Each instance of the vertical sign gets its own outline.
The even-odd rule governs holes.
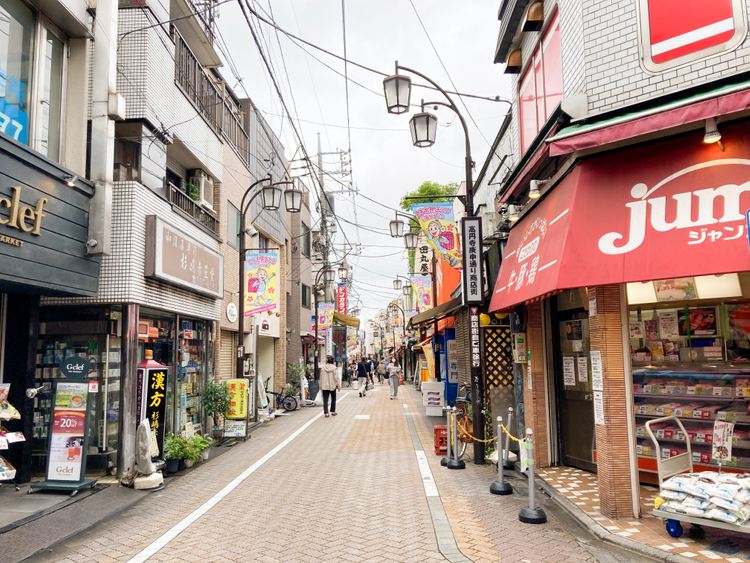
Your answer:
[[[230,394],[229,406],[225,414],[227,419],[246,419],[248,412],[248,404],[247,393],[249,384],[247,379],[240,378],[238,379],[231,379],[227,380],[226,384]]]
[[[592,390],[597,391],[603,391],[603,369],[601,351],[591,351],[590,354],[591,360],[592,382]]]
[[[716,420],[714,425],[712,449],[712,458],[717,460],[721,463],[731,460],[732,453],[734,422]]]
[[[319,320],[318,331],[322,331],[332,327],[334,308],[334,303],[320,303],[318,306],[318,314]]]
[[[432,250],[428,243],[424,233],[420,231],[415,257],[415,261],[414,270],[417,275],[422,276],[430,276],[430,265],[432,258]]]
[[[163,445],[165,429],[166,411],[166,381],[168,368],[163,366],[162,367],[138,369],[138,372],[143,372],[144,390],[144,397],[142,405],[142,411],[143,415],[149,422],[151,428],[156,434],[157,443],[159,447],[159,451],[163,451]]]
[[[604,411],[603,400],[603,393],[600,391],[594,391],[594,417],[596,425],[605,425]]]
[[[456,340],[454,339],[447,339],[448,365],[448,382],[458,384],[458,354]]]
[[[247,253],[246,258],[245,277],[246,291],[243,312],[245,316],[249,316],[276,309],[279,300],[278,293],[278,252],[266,252],[264,253]]]
[[[347,314],[347,290],[346,283],[339,283],[337,289],[336,312],[343,314]]]
[[[462,236],[465,244],[465,250],[463,274],[463,303],[467,305],[482,304],[484,300],[482,234],[481,217],[464,217],[461,221]]]
[[[403,327],[397,326],[393,328],[394,340],[394,345],[397,350],[403,347],[404,332]]]
[[[432,291],[432,279],[430,275],[421,276],[412,276],[410,280],[415,296],[416,305],[417,309],[420,313],[430,309],[433,307]]]
[[[470,354],[471,367],[470,371],[472,382],[472,396],[482,398],[484,395],[481,374],[480,332],[479,313],[478,307],[469,307]]]
[[[453,202],[448,203],[422,203],[412,204],[411,208],[417,219],[427,242],[437,254],[438,257],[447,262],[455,269],[460,271],[462,267],[462,258],[460,244],[453,213]]]
[[[69,481],[74,482],[81,481],[84,476],[83,460],[85,459],[88,394],[88,383],[58,382],[56,389],[54,403],[54,409],[49,448],[47,475],[47,480],[54,481]]]

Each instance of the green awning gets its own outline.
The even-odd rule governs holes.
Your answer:
[[[360,322],[358,318],[337,312],[333,312],[333,322],[352,327],[358,330],[360,325]]]

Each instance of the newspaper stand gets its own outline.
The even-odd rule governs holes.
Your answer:
[[[687,472],[693,472],[693,463],[689,437],[681,421],[676,416],[671,416],[654,419],[646,422],[646,432],[655,445],[659,485],[672,476]],[[733,524],[711,519],[703,518],[670,512],[656,508],[653,512],[653,515],[665,521],[666,530],[669,535],[676,538],[680,537],[684,531],[681,522],[689,523],[698,528],[705,526],[743,533],[750,533],[750,522],[743,524]],[[674,423],[679,427],[685,439],[687,452],[662,460],[659,443],[650,426],[656,424],[666,422]]]

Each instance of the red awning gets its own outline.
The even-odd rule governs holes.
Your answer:
[[[665,130],[706,119],[743,111],[750,108],[750,89],[722,96],[642,117],[636,115],[622,123],[611,124],[603,121],[601,127],[588,132],[566,136],[564,129],[554,138],[550,140],[549,155],[553,157],[585,149],[592,148],[659,131]]]
[[[746,213],[750,205],[750,133],[746,123],[722,127],[724,153],[717,144],[702,144],[703,132],[593,158],[582,162],[556,186],[511,231],[490,305],[490,312],[504,310],[519,303],[532,301],[565,289],[746,271],[750,270],[750,254]]]

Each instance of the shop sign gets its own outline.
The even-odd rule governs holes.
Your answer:
[[[249,384],[248,380],[243,378],[227,380],[226,384],[230,394],[229,407],[225,414],[227,419],[246,419],[248,412],[248,399],[247,399]]]
[[[82,480],[84,468],[82,463],[85,457],[88,404],[88,383],[58,382],[55,393],[53,417],[50,440],[47,473],[47,481],[69,481],[73,482]]]
[[[418,239],[418,243],[415,256],[415,273],[421,276],[430,276],[430,266],[432,259],[432,250],[427,241],[425,233],[420,232]]]
[[[469,322],[470,340],[470,354],[471,368],[481,368],[480,339],[480,329],[478,309],[477,307],[471,307],[470,310]]]
[[[746,35],[746,13],[744,0],[712,0],[708,3],[704,0],[638,0],[640,17],[638,23],[639,36],[644,66],[649,72],[664,72],[670,68],[724,52],[730,51],[739,45]]]
[[[447,339],[447,345],[448,359],[447,363],[448,371],[448,383],[457,384],[458,382],[458,357],[457,344],[455,339]]]
[[[336,311],[339,313],[346,314],[347,312],[347,288],[345,283],[339,283],[337,289]]]
[[[143,419],[149,420],[151,430],[155,432],[159,451],[163,451],[163,444],[165,431],[166,413],[166,383],[168,368],[164,366],[158,367],[138,368],[137,373],[141,393],[139,397],[139,411],[138,426]]]
[[[463,275],[463,304],[483,304],[484,298],[482,232],[481,217],[465,217],[461,219],[462,236],[465,242],[465,251]]]
[[[0,216],[0,224],[9,228],[13,228],[25,233],[29,232],[34,235],[41,236],[40,232],[42,219],[45,215],[43,212],[43,206],[47,203],[48,199],[44,197],[40,198],[33,207],[20,205],[21,199],[22,187],[16,186],[11,188],[12,196],[9,198],[0,198],[0,210],[4,207],[8,209],[8,218],[5,219]],[[22,246],[24,242],[4,236],[3,242],[17,246]]]
[[[166,223],[155,215],[146,216],[146,251],[145,276],[186,288],[192,291],[220,299],[223,298],[223,256]]]
[[[59,369],[66,378],[83,379],[88,374],[90,367],[89,361],[78,356],[72,356],[59,361]]]
[[[712,445],[712,458],[717,460],[721,463],[732,459],[732,453],[734,422],[716,420],[714,425]]]
[[[231,420],[227,419],[224,423],[223,434],[224,437],[246,437],[246,430],[247,422],[245,419],[239,420]]]
[[[744,125],[725,125],[721,133],[733,141],[726,144],[724,153],[716,144],[702,144],[702,133],[631,149],[591,159],[580,164],[567,176],[511,231],[490,309],[495,311],[563,289],[655,280],[677,280],[689,276],[715,275],[750,270],[750,256],[748,252],[746,211],[750,208],[750,159],[746,158],[750,145],[750,133]],[[682,281],[669,290],[683,289]]]

